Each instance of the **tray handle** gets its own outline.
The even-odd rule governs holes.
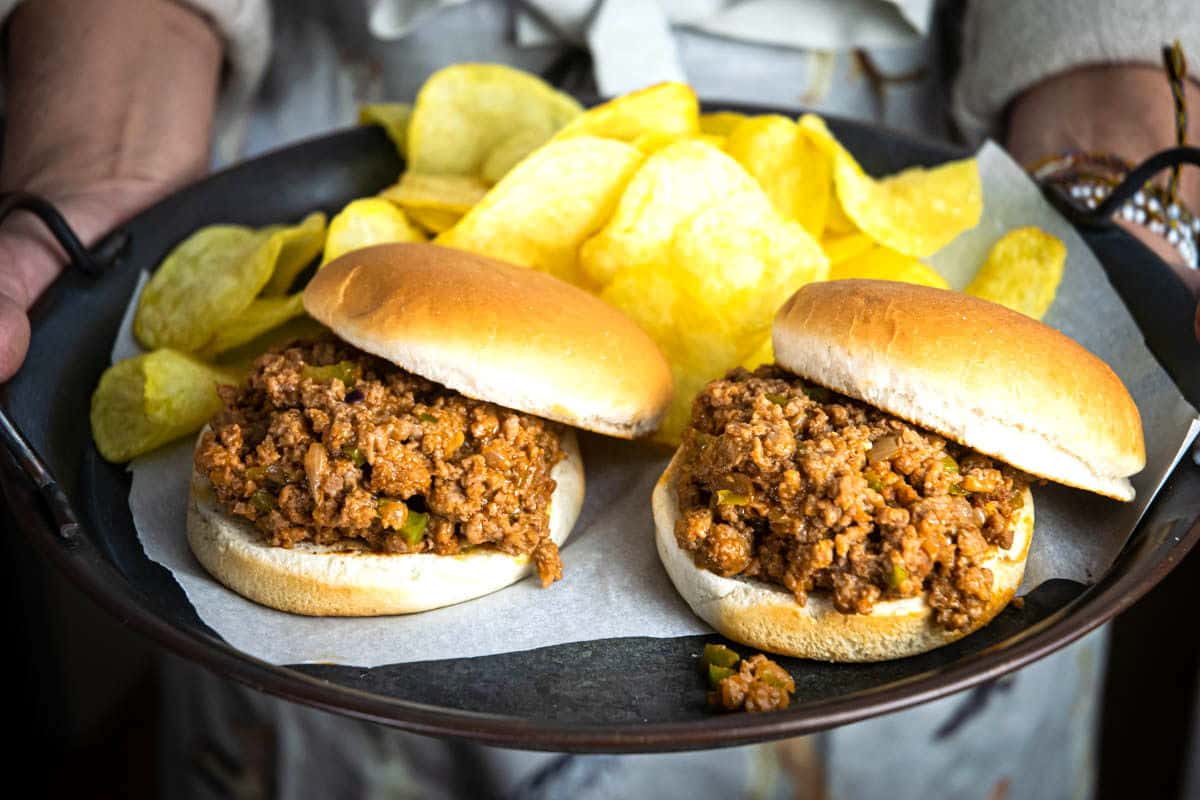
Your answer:
[[[24,210],[32,213],[40,219],[69,257],[69,266],[90,277],[97,277],[112,267],[126,250],[129,242],[129,233],[120,229],[105,237],[92,251],[85,247],[79,237],[56,207],[42,197],[26,192],[0,193],[0,222],[15,211]],[[43,498],[52,523],[60,539],[67,543],[76,541],[80,531],[80,525],[68,499],[44,461],[14,423],[4,405],[0,403],[0,439],[19,467],[35,486]]]

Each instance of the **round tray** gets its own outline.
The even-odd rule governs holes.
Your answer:
[[[569,751],[646,752],[718,747],[807,733],[919,703],[995,678],[1067,644],[1121,612],[1159,581],[1200,537],[1200,470],[1185,461],[1175,472],[1113,568],[1090,587],[1065,581],[1050,581],[1029,596],[1021,609],[1009,608],[985,629],[953,645],[916,657],[878,664],[846,665],[779,659],[797,679],[796,705],[783,713],[715,716],[705,708],[705,688],[692,657],[716,635],[671,639],[631,638],[570,644],[496,656],[378,667],[373,669],[312,665],[274,666],[235,650],[202,623],[169,572],[146,558],[136,536],[127,502],[131,479],[123,467],[106,463],[91,444],[87,407],[140,269],[152,269],[172,246],[200,226],[221,222],[261,225],[298,218],[316,208],[332,213],[352,198],[369,195],[395,180],[403,164],[378,128],[358,128],[307,141],[225,170],[166,199],[127,224],[131,248],[116,268],[95,280],[70,271],[53,287],[33,311],[33,340],[27,363],[7,388],[6,411],[59,482],[81,526],[64,532],[51,522],[52,510],[10,459],[4,459],[3,490],[26,536],[76,583],[124,622],[187,658],[258,689],[287,699],[421,733],[521,748]],[[879,174],[962,156],[963,152],[854,122],[831,120],[833,130],[871,173]],[[1114,228],[1083,231],[1103,262],[1145,259],[1149,253]],[[1158,295],[1186,307],[1186,293],[1177,282]]]

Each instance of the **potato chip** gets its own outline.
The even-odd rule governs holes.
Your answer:
[[[797,221],[814,236],[819,236],[824,228],[832,189],[832,168],[830,156],[799,129],[796,123],[780,115],[762,115],[747,119],[729,134],[725,150],[743,166],[759,183],[779,213],[786,218]]]
[[[852,233],[844,235],[827,237],[819,242],[831,265],[839,263],[863,254],[875,247],[875,243],[867,236],[861,233]]]
[[[584,276],[596,286],[606,285],[620,269],[664,263],[676,227],[706,206],[719,201],[732,206],[744,202],[750,210],[769,210],[771,205],[753,178],[725,153],[703,142],[683,139],[648,157],[629,182],[610,221],[598,234],[583,244],[579,257]]]
[[[373,245],[394,242],[420,242],[425,240],[424,234],[410,223],[404,212],[394,204],[382,198],[364,198],[350,202],[330,222],[322,261],[322,265],[350,251]]]
[[[428,208],[416,208],[408,212],[409,217],[424,232],[435,236],[449,230],[464,216],[458,212]]]
[[[236,317],[225,324],[198,354],[203,358],[210,359],[217,355],[240,346],[259,337],[268,331],[280,326],[304,312],[300,292],[289,296],[263,297],[256,299]]]
[[[249,305],[271,278],[281,244],[271,236],[272,230],[257,231],[243,226],[216,225],[203,228],[190,236],[169,253],[143,289],[134,320],[134,332],[138,340],[149,348],[168,347],[190,353],[203,347],[224,324],[239,314]]]
[[[624,270],[600,293],[603,299],[621,309],[644,329],[656,341],[670,365],[674,386],[673,400],[654,439],[668,443],[676,444],[690,416],[691,402],[707,381],[739,360],[739,344],[720,330],[720,326],[693,325],[687,334],[681,334],[679,328],[694,322],[694,316],[687,313],[688,303],[679,282],[670,274],[668,264],[664,270]],[[704,363],[696,364],[699,355]]]
[[[496,64],[459,64],[437,71],[425,82],[418,94],[407,134],[408,166],[413,173],[480,176],[486,162],[493,151],[519,135],[547,140],[564,125],[579,115],[582,109],[574,99],[556,90],[537,77],[513,68]]]
[[[585,245],[582,252],[613,259],[613,270],[600,295],[627,313],[653,337],[669,360],[676,383],[676,398],[656,438],[675,443],[688,419],[690,405],[699,388],[761,349],[778,305],[802,284],[828,276],[828,262],[814,239],[797,223],[781,218],[756,182],[727,156],[702,143],[684,140],[649,158],[631,181],[609,226]],[[601,274],[592,261],[593,277]]]
[[[854,278],[896,281],[946,289],[950,289],[949,285],[943,277],[929,266],[916,259],[882,246],[875,246],[861,254],[832,265],[829,276],[831,280],[849,279]]]
[[[825,229],[823,235],[827,237],[834,237],[847,236],[858,231],[857,225],[846,214],[837,196],[835,187],[831,184],[831,194],[827,212]]]
[[[669,82],[659,84],[626,94],[588,110],[563,127],[554,137],[559,140],[579,136],[595,136],[634,143],[641,137],[642,143],[656,145],[655,150],[674,139],[699,134],[699,103],[693,90],[686,84]]]
[[[622,191],[644,157],[635,147],[616,141],[587,136],[549,143],[519,164],[452,228],[439,236],[436,243],[479,253],[546,272],[573,283],[581,282],[577,262],[579,246],[611,217]]]
[[[682,137],[675,133],[659,131],[648,131],[637,136],[629,143],[643,153],[649,155],[684,138],[694,138],[692,137]]]
[[[398,205],[407,212],[424,209],[449,212],[460,217],[478,203],[488,191],[488,186],[478,179],[470,176],[446,175],[434,175],[406,172],[397,183],[379,192],[380,196]]]
[[[260,356],[273,348],[296,340],[315,339],[329,333],[329,329],[307,315],[302,314],[266,331],[250,341],[225,351],[215,356],[214,363],[224,368],[240,372],[247,372]]]
[[[773,345],[771,335],[764,336],[761,342],[753,351],[749,356],[744,359],[741,365],[745,368],[752,371],[759,366],[766,364],[773,364],[775,360],[773,349]]]
[[[221,383],[235,383],[240,379],[235,372],[210,366],[174,350],[161,349],[114,364],[104,372],[92,397],[90,417],[94,440],[102,456],[112,462],[124,462],[201,428],[223,406],[215,388]]]
[[[819,117],[809,114],[801,118],[800,124],[833,159],[835,184],[839,201],[848,218],[860,229],[878,243],[910,256],[923,257],[931,255],[963,232],[977,225],[983,211],[982,187],[976,162],[973,158],[950,162],[930,169],[915,167],[877,181],[867,175],[848,152],[836,140]]]
[[[1036,319],[1041,319],[1052,304],[1063,275],[1067,251],[1062,241],[1036,227],[1024,227],[1010,230],[992,246],[984,264],[965,291],[970,294],[999,303]]]
[[[828,262],[816,241],[797,223],[780,219],[771,212],[756,211],[750,203],[712,205],[679,226],[671,242],[669,256],[686,292],[698,306],[706,306],[718,316],[734,315],[739,337],[767,332],[778,306],[801,286],[809,282],[826,279],[829,272]]]
[[[484,184],[491,186],[497,183],[513,168],[525,158],[546,142],[546,138],[536,131],[520,131],[499,144],[488,155],[481,169],[481,177]]]
[[[406,157],[408,128],[412,115],[412,105],[404,103],[379,103],[362,105],[359,110],[358,121],[359,125],[367,125],[376,124],[382,126],[396,148],[401,158]]]
[[[736,112],[723,111],[718,112],[699,114],[699,128],[701,133],[724,137],[729,136],[735,128],[748,119],[748,115]]]
[[[278,240],[279,251],[271,279],[263,289],[262,294],[267,296],[284,294],[291,288],[297,277],[322,251],[325,242],[326,228],[326,217],[324,213],[316,212],[308,216],[298,225],[279,228],[271,234],[273,238]]]

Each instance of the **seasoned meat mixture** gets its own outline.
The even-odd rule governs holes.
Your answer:
[[[734,650],[720,644],[706,644],[699,663],[710,687],[707,697],[710,706],[719,710],[759,712],[787,709],[795,689],[794,681],[787,670],[760,653],[743,660]]]
[[[543,420],[463,396],[331,338],[312,342],[300,342],[260,357],[243,385],[220,387],[225,409],[214,419],[195,454],[195,467],[211,481],[221,507],[252,522],[272,545],[288,547],[303,541],[326,545],[355,543],[379,552],[454,555],[476,546],[489,546],[509,554],[531,554],[544,586],[562,577],[558,548],[549,537],[549,503],[556,484],[550,473],[562,456],[557,426]]]
[[[708,385],[696,400],[683,445],[679,489],[681,515],[675,533],[680,547],[693,554],[696,565],[724,576],[742,575],[783,585],[803,604],[811,591],[827,592],[842,613],[869,613],[876,602],[927,593],[936,623],[951,631],[968,627],[984,613],[991,595],[992,572],[980,564],[996,549],[1012,545],[1011,520],[1022,504],[1028,475],[864,404],[811,385],[777,367],[765,366],[752,373],[739,369]]]
[[[794,680],[786,670],[762,654],[757,654],[741,660],[738,671],[719,680],[716,688],[708,694],[709,705],[725,711],[745,711],[753,713],[788,709],[795,687]]]

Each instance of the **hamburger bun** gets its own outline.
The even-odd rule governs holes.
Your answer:
[[[314,616],[371,616],[420,612],[486,595],[519,581],[532,571],[529,555],[513,556],[483,547],[455,557],[425,553],[387,554],[302,543],[289,548],[272,546],[251,523],[223,512],[216,504],[212,488],[205,477],[193,473],[187,518],[187,534],[191,549],[203,567],[226,587],[263,605],[293,613]],[[551,472],[557,484],[550,503],[550,537],[560,546],[567,539],[581,510],[584,493],[584,471],[574,432],[567,430],[561,442],[565,457]]]
[[[934,624],[931,607],[923,596],[875,603],[870,614],[845,614],[836,610],[826,592],[812,591],[802,607],[790,591],[776,584],[739,577],[724,577],[695,565],[691,554],[680,548],[674,534],[679,508],[676,485],[678,453],[657,483],[652,500],[658,554],[672,582],[694,613],[728,639],[765,651],[793,657],[842,662],[871,662],[911,656],[950,643],[984,626],[1010,602],[1022,579],[1034,524],[1033,500],[1027,488],[1023,509],[1013,518],[1014,536],[1011,548],[998,551],[982,565],[993,572],[993,596],[987,609],[970,628],[951,631]]]
[[[864,402],[1035,476],[1128,502],[1135,496],[1128,477],[1145,467],[1142,421],[1133,399],[1109,366],[1069,337],[1029,317],[999,305],[961,293],[889,281],[845,280],[805,285],[778,311],[772,331],[776,363],[805,379]]]
[[[577,427],[630,439],[656,429],[672,398],[670,367],[653,341],[628,317],[590,293],[543,273],[474,254],[430,244],[384,244],[347,253],[319,270],[302,294],[307,312],[353,346],[386,359],[407,370],[471,397]]]

